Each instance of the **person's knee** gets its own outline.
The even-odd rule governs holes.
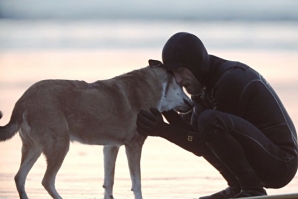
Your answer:
[[[204,128],[205,126],[209,126],[212,122],[213,124],[214,119],[215,119],[217,114],[215,110],[211,109],[208,109],[200,113],[199,117],[198,118],[198,126],[201,126],[199,127]]]
[[[211,110],[206,110],[202,112],[199,116],[198,121],[198,129],[201,134],[202,132],[203,138],[207,143],[210,142],[215,141],[217,138],[218,137],[217,132],[215,127],[217,122],[217,113],[215,110],[209,109]]]
[[[210,142],[215,141],[217,140],[219,136],[225,136],[229,135],[233,125],[232,124],[228,116],[228,114],[224,113],[215,110],[209,109],[211,110],[206,110],[202,112],[199,116],[198,121],[198,129],[200,133],[202,133],[203,139],[204,137],[205,142]]]

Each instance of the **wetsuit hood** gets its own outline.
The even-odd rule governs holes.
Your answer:
[[[163,63],[165,68],[170,71],[180,67],[185,67],[189,69],[200,82],[201,84],[206,85],[208,78],[210,69],[209,68],[209,56],[207,51],[204,45],[200,39],[196,36],[189,33],[181,32],[175,34],[171,37],[169,39],[166,43],[162,51],[162,57]]]

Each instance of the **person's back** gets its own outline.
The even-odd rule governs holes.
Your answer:
[[[220,78],[210,80],[209,84],[211,88],[207,88],[209,99],[212,101],[211,106],[216,110],[236,115],[246,120],[251,123],[259,129],[275,144],[291,155],[297,155],[297,134],[293,123],[283,104],[276,93],[267,81],[257,72],[243,63],[226,60],[210,55],[210,65],[214,64],[213,69],[214,77],[218,77]]]

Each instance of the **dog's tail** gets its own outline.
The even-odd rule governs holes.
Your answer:
[[[4,141],[9,139],[13,137],[18,131],[20,127],[20,123],[17,118],[16,116],[17,116],[16,112],[14,111],[8,124],[4,126],[0,126],[0,141]],[[0,119],[3,117],[2,113],[0,110]]]

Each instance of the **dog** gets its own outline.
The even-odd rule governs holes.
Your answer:
[[[115,162],[120,145],[125,146],[135,199],[142,199],[140,169],[141,150],[146,137],[138,133],[136,129],[136,120],[138,112],[142,109],[157,108],[160,112],[174,109],[180,112],[187,112],[193,108],[192,102],[175,80],[172,74],[167,71],[157,63],[152,63],[148,66],[107,80],[101,80],[91,83],[87,83],[83,81],[67,80],[42,80],[32,85],[21,97],[16,103],[10,120],[8,124],[0,128],[0,141],[10,140],[18,131],[22,141],[22,154],[21,165],[15,177],[15,182],[20,198],[24,199],[28,198],[24,187],[27,175],[33,165],[42,153],[45,155],[47,163],[46,171],[42,180],[42,184],[52,198],[58,199],[62,198],[55,189],[55,178],[69,149],[70,141],[77,141],[81,143],[92,145],[104,145],[104,199],[113,199],[113,191]]]

